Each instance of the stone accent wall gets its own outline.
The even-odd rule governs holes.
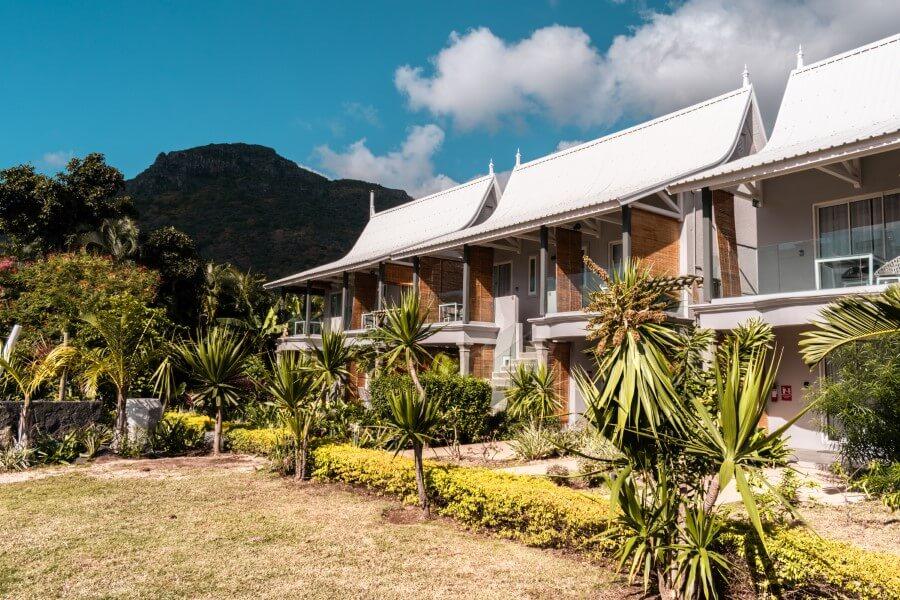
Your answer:
[[[679,243],[680,239],[681,223],[676,219],[639,209],[632,208],[632,252],[635,259],[641,259],[648,263],[655,274],[673,276],[679,275],[680,267]]]
[[[61,435],[71,431],[77,430],[100,421],[103,416],[103,403],[96,401],[62,401],[34,400],[32,404],[32,414],[34,430],[46,435]],[[0,438],[10,440],[17,432],[22,403],[17,401],[0,401]]]
[[[420,257],[419,293],[420,299],[420,309],[426,315],[429,322],[436,322],[438,318],[438,307],[441,303],[453,301],[461,301],[462,277],[462,262],[447,260],[431,257]]]
[[[413,270],[411,266],[388,263],[385,266],[385,283],[388,284],[411,286],[413,277]]]
[[[734,198],[731,193],[715,189],[712,193],[713,205],[713,217],[716,228],[716,239],[720,266],[721,282],[721,292],[723,297],[741,296],[741,290],[734,210]]]
[[[476,377],[484,379],[490,379],[493,371],[494,355],[494,347],[480,344],[476,344],[471,347],[470,352],[470,374]]]
[[[568,229],[556,228],[556,266],[555,271],[557,312],[579,311],[582,306],[582,293],[581,288],[583,268],[581,232]]]
[[[470,321],[494,322],[493,274],[494,248],[471,246],[469,250],[470,272],[471,277],[470,284]]]
[[[377,303],[377,276],[373,274],[363,273],[356,272],[354,277],[351,322],[351,329],[360,329],[362,326],[362,314],[368,312],[375,310]]]
[[[548,367],[554,375],[556,393],[561,406],[560,411],[560,418],[563,423],[568,422],[569,390],[571,371],[570,355],[571,351],[571,342],[552,342],[548,344]]]

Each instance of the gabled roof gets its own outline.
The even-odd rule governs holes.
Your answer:
[[[519,165],[514,169],[496,210],[483,223],[409,248],[396,255],[400,257],[449,248],[465,243],[496,238],[605,211],[612,207],[630,203],[662,189],[671,182],[726,160],[733,152],[754,97],[751,85],[746,86],[704,102],[607,136]]]
[[[272,288],[332,276],[342,272],[369,266],[390,257],[392,253],[408,246],[415,244],[462,229],[474,222],[492,192],[499,197],[499,189],[494,175],[490,174],[448,189],[374,214],[349,252],[339,260],[316,267],[303,272],[267,283],[265,287]]]
[[[792,71],[790,75],[772,135],[766,146],[757,153],[713,168],[685,179],[670,187],[671,192],[708,186],[720,186],[769,177],[847,159],[900,145],[900,34],[891,37]]]

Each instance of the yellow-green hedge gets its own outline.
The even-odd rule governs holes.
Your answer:
[[[268,456],[274,447],[288,432],[284,429],[276,428],[250,429],[239,427],[231,427],[224,434],[226,444],[233,452]]]
[[[491,530],[504,537],[543,547],[562,547],[593,550],[609,550],[611,542],[603,535],[609,530],[611,512],[605,500],[556,485],[542,478],[511,475],[482,468],[465,468],[427,461],[426,476],[429,495],[437,512],[455,519],[467,525]],[[361,486],[383,493],[401,497],[406,502],[414,503],[417,499],[414,468],[411,460],[380,451],[367,450],[345,445],[326,445],[313,450],[314,477],[321,480],[338,481]]]
[[[171,422],[177,421],[182,423],[186,427],[200,431],[209,431],[213,429],[214,424],[214,420],[207,416],[191,412],[170,411],[165,413],[164,419]]]
[[[787,588],[802,586],[813,583],[826,584],[853,598],[878,599],[900,599],[900,555],[863,550],[850,544],[822,538],[807,529],[793,528],[774,531],[767,539],[767,548],[775,566],[775,572],[781,585]],[[744,541],[741,534],[729,534],[730,541],[739,549],[743,549]]]
[[[606,552],[614,551],[614,545],[605,535],[610,529],[613,514],[607,502],[567,488],[560,487],[543,478],[518,476],[480,468],[467,468],[426,461],[426,481],[432,502],[440,514],[452,517],[467,525],[491,530],[504,537],[543,547],[559,547]],[[796,587],[813,584],[826,584],[851,597],[900,599],[900,555],[864,551],[851,545],[824,539],[802,529],[782,529],[771,533],[767,545],[774,564],[775,573],[784,587]],[[412,460],[381,451],[367,450],[345,445],[325,445],[313,450],[314,475],[317,479],[357,485],[413,503],[417,500],[414,469]],[[741,533],[731,532],[726,540],[739,550],[745,546]]]

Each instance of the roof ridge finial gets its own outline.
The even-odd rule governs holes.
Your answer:
[[[494,165],[492,157],[489,162],[489,175],[493,175],[494,173]]]
[[[370,190],[370,218],[375,216],[374,194],[374,190]]]
[[[796,56],[797,60],[796,64],[796,68],[799,69],[804,67],[804,56],[802,46],[802,44],[799,44],[798,51]]]
[[[519,148],[518,147],[515,156],[515,166],[518,167],[521,165],[521,153]]]
[[[744,68],[742,74],[742,86],[747,88],[750,84],[750,75],[748,66],[745,62]]]

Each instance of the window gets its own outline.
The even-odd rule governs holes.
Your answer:
[[[511,262],[509,262],[498,264],[493,266],[493,294],[495,298],[511,295],[512,285]]]
[[[339,292],[330,294],[329,299],[329,316],[334,317],[342,316],[342,294]]]
[[[537,266],[537,256],[530,256],[528,259],[528,295],[536,295],[537,291],[537,283],[538,279]]]
[[[623,257],[622,241],[614,241],[609,243],[609,264],[611,271],[617,272],[621,272]]]
[[[820,289],[869,284],[873,273],[885,262],[900,255],[900,193],[879,197],[868,198],[819,206],[815,210],[817,233],[816,245],[817,257],[817,274]]]

